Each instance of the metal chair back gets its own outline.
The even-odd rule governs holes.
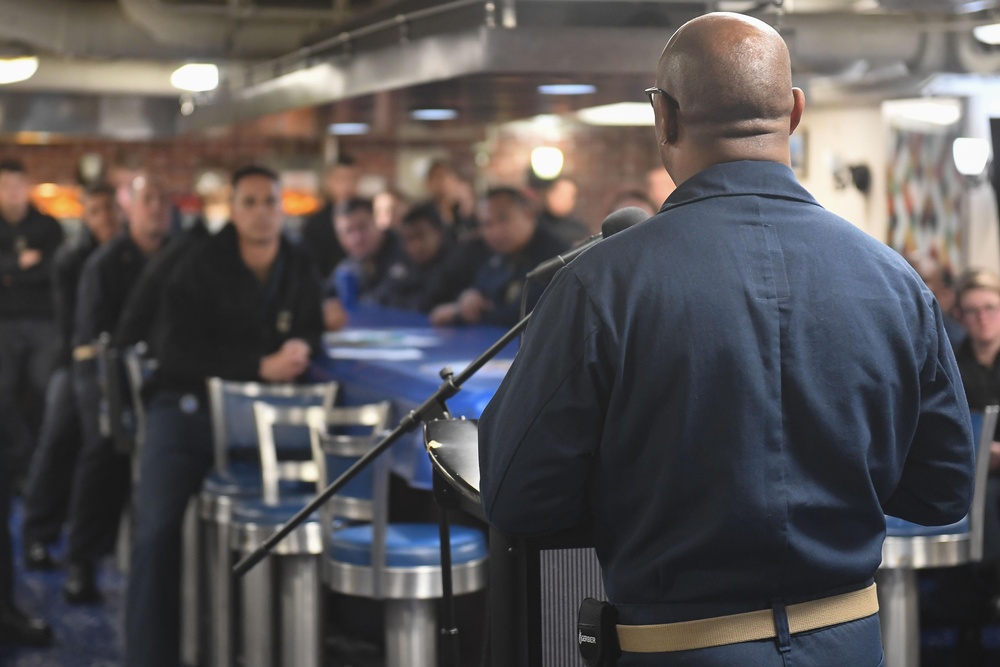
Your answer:
[[[325,487],[338,475],[377,445],[391,418],[391,403],[384,402],[352,407],[339,407],[328,411],[323,428],[311,427],[310,433],[314,459],[317,463],[320,487]],[[388,522],[388,496],[389,452],[377,458],[370,470],[363,471],[321,509],[321,519],[324,527],[323,536],[328,554],[330,537],[338,519],[372,522],[373,539],[372,555],[375,589],[380,590],[381,573],[385,563],[385,539]]]
[[[986,499],[989,473],[990,455],[991,447],[1000,410],[1000,406],[986,406],[981,413],[973,413],[974,427],[978,426],[978,437],[976,457],[976,472],[974,494],[969,514],[970,530],[970,557],[973,562],[982,561],[985,527]]]
[[[332,408],[336,398],[337,384],[333,382],[303,385],[229,381],[214,377],[207,380],[211,418],[215,466],[218,472],[227,472],[231,458],[238,457],[256,459],[259,454],[259,441],[254,412],[253,403],[258,400],[272,405],[302,407],[317,406]],[[303,430],[294,440],[285,442],[288,446],[296,446],[306,459],[311,456],[308,430]]]

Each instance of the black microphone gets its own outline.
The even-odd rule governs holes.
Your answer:
[[[576,247],[567,252],[541,263],[526,275],[527,280],[547,281],[560,269],[588,249],[605,239],[627,228],[644,221],[650,216],[640,207],[631,206],[614,211],[605,218],[601,226],[602,233],[590,237]]]

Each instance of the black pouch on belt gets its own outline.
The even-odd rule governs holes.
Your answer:
[[[617,610],[612,604],[587,597],[581,604],[578,615],[578,646],[585,665],[589,667],[614,667],[621,653],[617,635]]]

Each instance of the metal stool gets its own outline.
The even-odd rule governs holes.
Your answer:
[[[241,620],[244,667],[280,665],[287,667],[319,667],[322,661],[322,640],[321,555],[323,551],[322,531],[318,518],[314,517],[302,525],[278,545],[271,556],[246,575],[240,584],[243,599]],[[298,512],[309,498],[299,495],[288,498],[288,484],[309,484],[310,495],[316,492],[317,471],[314,460],[282,460],[281,455],[288,449],[277,447],[274,431],[290,427],[307,428],[311,438],[311,426],[323,429],[328,409],[322,406],[304,407],[277,406],[257,401],[252,404],[257,428],[261,463],[262,495],[257,499],[236,501],[231,510],[231,547],[243,556],[258,547],[271,534]]]
[[[242,593],[241,618],[243,667],[320,667],[322,663],[323,620],[321,556],[323,549],[322,530],[317,518],[302,524],[278,545],[270,556],[245,575],[239,585]],[[275,506],[257,502],[238,502],[232,511],[231,548],[241,555],[246,555],[256,548],[303,506],[304,500]]]
[[[957,523],[946,526],[926,527],[890,516],[886,517],[887,535],[882,546],[882,562],[876,575],[880,622],[885,652],[885,667],[919,667],[920,660],[917,569],[951,567],[981,561],[983,552],[984,513],[990,449],[1000,408],[991,405],[981,414],[973,413],[973,430],[977,440],[975,489],[969,515]]]
[[[438,524],[400,524],[387,522],[389,458],[381,455],[376,461],[371,494],[372,523],[340,528],[334,523],[337,518],[353,518],[346,514],[356,510],[360,503],[329,503],[322,510],[328,547],[324,561],[327,584],[334,592],[384,601],[386,667],[434,667],[437,663],[437,639],[439,634],[435,601],[442,596],[441,544]],[[463,526],[452,526],[450,532],[453,590],[456,595],[474,592],[486,587],[487,541],[481,531]],[[313,429],[314,456],[319,464],[321,486],[325,486],[331,476],[329,469],[335,460],[360,457],[376,444],[378,431],[366,438],[328,433],[320,429]],[[348,410],[367,410],[370,406],[355,408],[337,408],[327,419],[327,428],[358,423],[359,415],[351,415]]]
[[[199,501],[199,511],[202,539],[202,560],[207,585],[202,587],[202,609],[207,610],[207,664],[211,667],[232,667],[236,662],[236,631],[239,608],[230,570],[234,564],[232,520],[234,505],[260,499],[264,493],[258,436],[253,409],[254,401],[294,406],[332,406],[338,389],[335,383],[311,385],[269,385],[257,383],[231,382],[212,377],[208,382],[216,468],[203,485]],[[315,492],[315,483],[295,483],[282,484],[282,493],[296,495]],[[292,446],[304,452],[308,447],[308,438],[304,428]],[[234,452],[244,460],[230,461]]]

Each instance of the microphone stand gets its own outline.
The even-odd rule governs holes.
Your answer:
[[[386,435],[377,445],[361,457],[311,501],[269,537],[256,549],[240,560],[233,568],[233,575],[238,578],[244,575],[267,556],[275,546],[400,438],[431,418],[436,418],[447,412],[445,402],[459,392],[463,384],[491,360],[526,328],[532,314],[529,313],[456,376],[450,368],[446,367],[440,372],[443,382],[436,391],[419,406],[405,415],[393,430]],[[441,536],[443,592],[445,598],[452,598],[452,586],[449,529],[442,518]],[[454,622],[454,607],[450,600],[445,606],[444,637],[452,646],[452,654],[458,666],[458,634]]]

